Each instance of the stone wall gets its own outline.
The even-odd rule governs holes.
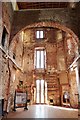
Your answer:
[[[65,8],[56,8],[58,9],[54,9],[38,10],[28,10],[22,11],[24,10],[20,11],[15,11],[14,14],[14,19],[12,31],[11,39],[22,29],[27,26],[33,24],[37,22],[46,21],[52,21],[60,24],[66,26],[66,27],[71,29],[76,35],[79,35],[78,26],[77,28],[78,24],[78,21],[79,23],[78,18],[78,9],[77,11],[75,7],[74,9],[68,8],[63,9]]]
[[[17,89],[17,85],[19,85],[19,81],[23,81],[23,78],[25,81],[26,76],[25,78],[25,74],[23,77],[22,61],[23,63],[23,48],[22,35],[21,37],[22,33],[20,33],[15,40],[15,41],[10,44],[9,49],[9,55],[11,59],[11,63],[10,67],[11,75],[10,80],[11,78],[10,87],[10,96],[11,96],[10,100],[11,104],[10,108],[13,108],[14,103],[13,98],[14,100],[15,90]]]
[[[73,71],[72,69],[69,73],[69,77],[70,91],[70,101],[71,107],[78,108],[78,87],[77,83],[78,79],[77,77],[78,77],[76,73],[76,68],[75,71],[72,67]]]
[[[48,22],[47,27],[43,25],[46,21],[50,21],[55,23],[59,23],[61,25],[71,29],[76,35],[80,35],[79,34],[78,24],[79,20],[76,15],[78,11],[74,9],[63,9],[45,10],[41,10],[15,11],[13,14],[11,3],[0,3],[0,7],[1,5],[2,7],[2,14],[1,12],[1,6],[0,8],[0,37],[2,40],[2,32],[5,25],[6,31],[7,29],[8,36],[5,47],[2,47],[1,40],[0,43],[0,69],[1,67],[0,76],[0,81],[2,88],[0,86],[0,96],[4,97],[6,101],[4,109],[7,109],[7,105],[13,105],[13,99],[15,90],[20,81],[24,81],[23,85],[27,84],[28,98],[32,100],[32,102],[34,102],[32,96],[33,96],[33,92],[31,92],[31,86],[33,83],[35,88],[36,86],[35,81],[38,79],[43,79],[47,81],[48,89],[48,100],[52,99],[53,97],[54,101],[54,105],[58,105],[63,104],[62,97],[63,97],[63,93],[65,90],[64,88],[66,87],[66,90],[69,91],[71,96],[71,98],[70,102],[72,107],[75,107],[77,104],[74,98],[77,91],[76,80],[75,82],[75,77],[68,78],[67,73],[66,71],[69,66],[74,60],[77,56],[78,55],[77,48],[78,43],[74,41],[76,41],[72,35],[68,36],[67,32],[64,36],[64,32],[62,30],[55,28],[52,27]],[[36,47],[43,47],[46,49],[47,57],[46,61],[47,67],[46,65],[46,70],[41,72],[34,69],[34,51]],[[39,22],[40,22],[44,21],[44,23],[40,26],[37,27],[43,27],[44,31],[46,31],[45,35],[45,39],[46,40],[37,42],[35,38],[35,28],[34,23]],[[26,29],[15,37],[13,41],[11,43],[9,47],[10,42],[17,33],[25,27],[33,24],[33,28],[27,29]],[[73,41],[71,44],[71,48],[67,46],[67,42],[68,38],[72,41]],[[60,37],[56,36],[60,34]],[[65,79],[64,75],[65,76],[67,77]],[[73,97],[72,91],[74,95]],[[58,24],[55,25],[58,26]],[[73,48],[74,45],[74,50]],[[9,54],[8,52],[9,49]],[[75,90],[73,89],[76,88]]]
[[[12,22],[13,18],[13,12],[11,7],[11,3],[7,4],[9,3],[4,3],[0,2],[0,83],[1,85],[0,89],[2,88],[2,90],[0,90],[0,96],[0,97],[4,98],[5,105],[4,109],[7,109],[7,107],[6,107],[8,103],[8,99],[9,87],[9,76],[10,78],[9,74],[10,75],[9,71],[10,73],[9,69],[9,65],[8,67],[9,63],[8,54],[9,42],[11,27]],[[2,43],[2,40],[3,32],[4,28],[5,28],[7,32],[7,36],[3,47]]]
[[[68,36],[68,33],[66,33],[59,29],[53,28],[49,26],[45,27],[40,26],[36,28],[34,25],[34,28],[30,28],[26,29],[20,33],[16,37],[14,40],[15,41],[21,41],[21,43],[15,42],[16,46],[18,46],[19,47],[14,47],[15,45],[13,46],[14,43],[12,41],[12,45],[14,49],[15,50],[13,50],[11,46],[12,51],[17,50],[19,52],[17,53],[15,52],[16,56],[18,54],[18,55],[15,60],[18,64],[19,63],[18,60],[22,61],[22,67],[23,73],[19,72],[19,77],[17,73],[16,76],[16,82],[15,80],[16,85],[19,84],[19,81],[22,80],[24,84],[25,85],[27,86],[28,96],[29,99],[32,100],[32,103],[35,102],[32,97],[33,93],[31,92],[31,88],[32,84],[34,84],[34,88],[36,88],[36,80],[40,80],[42,79],[46,81],[47,83],[48,97],[47,95],[48,99],[47,103],[50,99],[53,99],[54,103],[54,105],[64,105],[63,100],[63,95],[65,91],[69,92],[70,96],[71,94],[70,89],[70,85],[73,82],[69,83],[69,79],[67,70],[70,65],[73,61],[78,55],[77,44],[75,41],[73,36]],[[43,47],[46,51],[46,67],[45,71],[43,71],[35,69],[34,64],[35,48],[39,48],[38,47],[42,48]],[[41,29],[44,30],[44,36],[45,36],[43,40],[37,40],[36,37],[36,31]],[[69,48],[67,42],[69,40],[70,40],[71,48]],[[74,99],[72,95],[71,98],[72,96],[70,103]],[[74,92],[73,85],[72,84],[71,88]],[[75,46],[74,49],[72,49],[73,45]],[[21,35],[22,33],[22,37],[18,37]],[[76,106],[72,103],[73,104],[72,107]],[[74,54],[74,58],[73,56],[70,56]],[[75,82],[75,87],[76,85],[76,80]],[[23,40],[20,39],[23,38]],[[19,55],[20,53],[20,57]],[[75,104],[77,104],[76,102]],[[21,45],[22,44],[24,45]],[[22,46],[24,47],[21,47]],[[77,87],[76,88],[77,90]]]
[[[35,44],[35,37],[34,33],[35,29],[32,30],[28,29],[26,34],[26,31],[24,31],[25,35],[24,39],[23,58],[23,69],[25,76],[25,84],[27,81],[29,92],[29,98],[32,99],[30,89],[31,85],[35,79],[43,79],[43,78],[47,80],[47,82],[51,80],[53,83],[53,85],[55,81],[58,81],[58,92],[49,92],[48,95],[48,99],[53,93],[54,95],[57,94],[58,95],[58,99],[59,101],[61,97],[61,104],[63,104],[63,95],[64,91],[68,91],[70,94],[70,90],[68,74],[66,71],[78,55],[78,44],[72,34],[71,35],[67,33],[64,35],[63,36],[63,42],[57,38],[56,37],[52,38],[51,36],[55,36],[55,32],[49,28],[48,29],[46,33],[48,37],[45,41],[46,42],[40,42]],[[15,11],[14,14],[14,18],[12,30],[11,39],[21,30],[26,27],[32,25],[34,28],[34,23],[42,22],[49,21],[56,23],[57,23],[70,29],[78,36],[79,36],[79,29],[77,28],[78,22],[79,24],[78,14],[78,10],[74,8],[74,9],[69,8],[63,9],[59,8],[61,9],[45,10],[37,10],[19,11]],[[33,50],[34,52],[35,47],[40,47],[45,47],[43,48],[47,49],[47,69],[45,73],[39,73],[39,74],[34,71],[34,61],[31,59],[34,59],[34,55]],[[56,74],[54,73],[56,70],[61,71],[63,72],[61,72]],[[55,97],[55,102],[53,103],[57,103],[57,98]],[[56,45],[55,43],[56,39],[58,41]],[[71,44],[69,47],[69,39]],[[37,76],[36,77],[34,80],[33,76]],[[59,32],[61,31],[57,31],[55,28],[55,31]],[[54,57],[49,57],[48,55],[52,56]],[[47,24],[47,27],[50,27],[50,25],[48,26]],[[15,19],[16,17],[16,21],[15,23]],[[66,74],[66,78],[64,77]],[[49,87],[51,85],[48,85],[48,86]],[[72,86],[71,89],[73,89]],[[46,25],[41,25],[44,26]],[[76,85],[76,80],[75,83]],[[60,100],[59,103],[60,105]],[[16,25],[16,29],[15,27]],[[39,27],[41,27],[40,25]],[[54,59],[55,57],[55,61]],[[47,74],[48,72],[48,76]],[[48,83],[50,84],[52,83]],[[60,83],[60,87],[59,85]],[[66,90],[65,88],[66,86]],[[73,106],[75,106],[74,104]],[[56,25],[57,27],[57,24]]]
[[[2,2],[0,2],[0,37],[1,39],[2,31]],[[0,96],[2,96],[2,76],[1,78],[2,74],[2,71],[0,71],[0,81],[1,85],[0,86]],[[0,49],[0,64],[2,70],[2,51]]]

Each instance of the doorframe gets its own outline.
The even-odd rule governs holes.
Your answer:
[[[46,104],[47,103],[47,98],[45,94],[47,94],[46,90],[47,90],[45,85],[45,83],[47,83],[46,80],[44,80],[44,102],[43,103],[41,103],[41,80],[43,80],[43,79],[37,79],[36,82],[37,83],[37,80],[39,80],[40,81],[39,86],[40,86],[40,90],[39,91],[40,91],[39,95],[40,94],[40,98],[39,98],[40,100],[39,100],[39,103],[37,103],[37,86],[36,86],[36,96],[35,97],[36,97],[36,104]],[[37,85],[37,84],[36,85]]]

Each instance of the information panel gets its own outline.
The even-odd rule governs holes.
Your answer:
[[[12,110],[16,111],[16,108],[20,108],[24,107],[25,110],[28,110],[27,105],[27,92],[22,92],[18,91],[20,92],[15,91],[14,102],[14,109]]]
[[[17,93],[16,91],[16,99],[15,103],[18,104],[22,104],[26,103],[26,93]]]

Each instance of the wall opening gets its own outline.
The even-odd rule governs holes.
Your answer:
[[[38,49],[35,49],[35,59],[34,57],[35,64],[34,62],[35,69],[45,69],[46,67],[46,53],[45,49],[40,48],[36,48]]]
[[[47,83],[43,80],[36,80],[36,103],[46,103],[47,101]]]
[[[1,43],[3,48],[5,46],[5,42],[7,42],[8,33],[7,32],[6,28],[4,27],[2,36],[2,40]]]

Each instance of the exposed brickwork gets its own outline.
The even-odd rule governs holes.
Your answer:
[[[70,84],[70,100],[71,106],[77,108],[78,106],[78,89],[75,88],[77,88],[76,75],[75,70],[71,71],[69,73],[70,78],[69,76]]]
[[[75,9],[71,9],[67,8],[66,9],[60,8],[60,9],[44,10],[36,10],[20,11],[16,11],[14,14],[14,20],[13,25],[11,38],[13,38],[13,36],[23,28],[26,26],[30,25],[37,22],[46,21],[52,21],[60,24],[65,26],[69,28],[73,31],[78,35],[78,29],[77,27],[78,23],[78,19],[76,15],[77,15],[76,11]],[[16,25],[16,29],[15,27]]]
[[[9,108],[11,108],[13,104],[13,100],[14,94],[16,87],[19,83],[19,81],[24,81],[24,87],[27,83],[28,98],[29,98],[33,101],[33,93],[31,90],[31,86],[33,83],[35,88],[36,86],[36,82],[34,82],[38,79],[43,79],[47,81],[48,89],[48,100],[52,99],[53,97],[54,101],[54,105],[58,105],[62,104],[63,106],[63,95],[64,91],[66,91],[70,92],[70,102],[72,107],[73,107],[77,106],[78,96],[76,96],[76,101],[75,98],[75,94],[77,93],[77,89],[75,73],[74,72],[74,76],[69,70],[70,77],[68,74],[67,69],[69,66],[75,59],[78,55],[77,48],[78,50],[78,39],[79,31],[80,31],[78,26],[79,20],[80,17],[77,18],[77,14],[79,9],[61,9],[45,10],[41,10],[15,11],[13,14],[13,11],[10,3],[3,3],[2,15],[2,19],[0,18],[0,39],[2,35],[3,26],[5,26],[7,30],[8,34],[8,40],[6,44],[5,54],[1,49],[0,52],[0,70],[1,68],[0,75],[0,81],[1,85],[0,90],[0,95],[4,97],[10,104]],[[47,66],[45,71],[40,71],[34,70],[34,49],[37,47],[43,47],[46,49],[47,57],[46,61]],[[35,27],[39,29],[41,27],[46,31],[45,35],[45,39],[46,40],[37,42],[35,36],[35,31],[36,31]],[[67,44],[68,38],[70,39],[72,47],[73,48],[69,49]],[[8,50],[9,48],[9,54],[12,59],[12,60],[6,58],[6,54]],[[21,31],[24,27],[24,41],[23,43],[22,32],[18,34],[17,33]],[[60,39],[58,39],[58,33],[60,33]],[[9,47],[9,36],[11,43]],[[7,108],[7,106],[6,108],[7,102],[5,105],[5,109]],[[1,9],[0,11],[0,15],[1,17]],[[70,36],[68,37],[68,32]],[[71,52],[69,55],[69,51]],[[1,88],[2,86],[2,90],[1,92]],[[61,36],[62,33],[62,38]],[[13,63],[16,62],[15,64]],[[21,69],[18,68],[20,67]],[[9,96],[6,95],[8,94]]]
[[[24,73],[22,76],[20,72],[19,74],[19,78],[16,73],[16,77],[17,82],[16,86],[19,82],[19,80],[22,80],[24,81],[25,82],[23,83],[27,85],[28,97],[28,98],[32,100],[31,86],[33,82],[36,89],[36,80],[43,79],[47,81],[48,93],[48,100],[53,99],[54,103],[54,105],[60,105],[60,104],[64,105],[63,100],[63,95],[65,91],[68,91],[70,94],[71,95],[70,91],[69,82],[70,79],[68,77],[67,69],[74,59],[71,56],[71,54],[74,54],[74,58],[76,58],[78,54],[76,44],[77,44],[76,40],[74,40],[72,36],[67,38],[68,33],[66,33],[60,30],[61,29],[52,28],[48,22],[47,23],[47,27],[42,27],[43,23],[39,25],[39,24],[34,25],[34,29],[29,27],[29,28],[24,30],[23,41],[24,41],[23,48],[25,49],[23,49],[20,47],[23,51],[23,71]],[[41,72],[39,71],[34,70],[34,52],[36,47],[44,47],[46,51],[46,65],[47,63],[46,71]],[[44,39],[39,41],[39,40],[36,39],[36,30],[40,30],[43,29],[44,31]],[[76,49],[72,49],[71,47],[71,52],[69,57],[68,53],[70,48],[68,48],[67,41],[68,38],[72,41],[71,42],[73,41],[75,48]],[[18,41],[21,40],[21,37],[18,37],[22,34],[20,33],[14,40],[14,41]],[[19,47],[14,47],[14,49],[17,49],[19,55],[21,53],[19,49]],[[77,103],[75,101],[75,104],[72,103],[72,105],[74,108]],[[19,56],[17,56],[17,60],[21,60],[20,59]],[[74,92],[73,87],[71,87],[71,88]],[[17,45],[17,42],[14,43]],[[23,75],[24,76],[24,80],[23,80]],[[69,59],[71,59],[71,63],[70,61]],[[38,27],[36,28],[35,28],[36,26]],[[60,37],[58,36],[59,34],[60,36]],[[15,62],[19,63],[17,61]],[[49,28],[48,26],[49,24]],[[14,51],[13,49],[12,51]],[[72,100],[70,101],[72,102]],[[44,23],[45,25],[45,22]],[[19,44],[20,46],[20,43]],[[12,47],[11,48],[12,50]]]
[[[1,3],[0,1],[0,54],[1,52],[0,57],[0,65],[1,63],[0,68],[0,81],[1,87],[0,88],[2,88],[2,90],[0,90],[0,97],[2,97],[6,100],[8,100],[8,96],[7,96],[9,92],[8,91],[8,85],[9,87],[8,82],[10,76],[9,76],[8,61],[6,58],[6,56],[8,52],[9,41],[11,26],[13,14],[11,7],[11,6],[10,2],[9,4]],[[5,27],[8,33],[7,41],[5,41],[5,46],[2,51],[1,47],[2,48],[1,40],[2,42],[2,32],[5,25]],[[4,100],[5,104],[5,108],[3,109],[6,109],[6,106],[7,104]]]

